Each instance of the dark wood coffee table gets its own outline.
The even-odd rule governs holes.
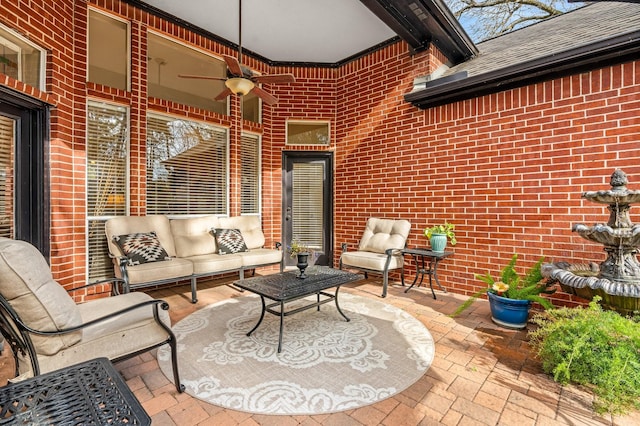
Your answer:
[[[307,278],[303,279],[298,278],[299,271],[292,271],[235,281],[234,285],[242,289],[257,294],[261,297],[262,309],[258,323],[247,333],[248,337],[256,330],[261,323],[266,312],[279,316],[280,322],[278,353],[281,353],[283,332],[284,317],[315,307],[320,311],[320,305],[334,301],[338,311],[347,321],[351,321],[341,310],[338,301],[338,293],[341,285],[361,279],[360,275],[328,267],[312,267],[306,271]],[[306,305],[287,311],[285,309],[285,304],[314,294],[318,295],[317,300]],[[334,287],[336,289],[334,294],[323,291]],[[271,300],[275,303],[266,304],[265,299]]]

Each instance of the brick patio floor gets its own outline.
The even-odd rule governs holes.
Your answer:
[[[561,387],[544,374],[539,363],[531,356],[525,331],[516,331],[500,328],[491,323],[487,301],[478,301],[460,317],[453,319],[447,316],[466,299],[462,296],[437,291],[437,300],[433,299],[428,288],[413,289],[406,295],[399,283],[390,287],[386,302],[403,309],[424,323],[436,341],[436,357],[423,377],[400,394],[366,407],[333,414],[309,416],[286,416],[256,415],[217,407],[187,395],[177,393],[174,386],[160,370],[153,351],[115,364],[153,420],[153,425],[217,425],[270,425],[277,426],[300,425],[511,425],[640,425],[639,412],[624,417],[596,416],[591,409],[592,398],[588,392],[572,386]],[[174,323],[200,308],[225,299],[243,295],[228,284],[232,279],[205,282],[199,285],[198,304],[191,304],[188,285],[150,291],[150,295],[169,301],[171,318]],[[359,281],[342,287],[342,291],[379,299],[381,287],[379,278]]]

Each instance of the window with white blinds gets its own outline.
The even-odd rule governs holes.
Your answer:
[[[187,215],[208,214],[227,214],[228,198],[228,143],[227,130],[196,122],[167,117],[153,114],[147,117],[147,214]]]
[[[88,278],[92,280],[114,276],[112,261],[108,256],[107,242],[104,231],[104,223],[109,217],[127,214],[127,157],[129,128],[128,127],[128,108],[97,102],[88,102],[87,129],[87,195],[88,223],[87,227],[88,243]]]
[[[310,248],[321,251],[324,246],[323,241],[324,219],[323,215],[318,213],[324,211],[324,198],[323,194],[325,174],[324,162],[310,162],[308,163],[295,163],[293,166],[292,201],[293,217],[293,227],[292,225],[293,238],[307,244]]]
[[[0,237],[14,238],[14,157],[15,135],[15,120],[6,117],[0,116],[0,188],[3,188],[0,192]]]
[[[260,160],[260,139],[258,135],[244,134],[241,137],[241,150],[240,154],[241,158],[241,214],[260,214],[260,179],[261,175]]]

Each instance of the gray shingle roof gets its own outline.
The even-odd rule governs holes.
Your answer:
[[[583,47],[629,33],[640,31],[640,3],[618,2],[605,1],[603,2],[591,3],[583,7],[547,20],[477,44],[480,53],[474,58],[451,68],[444,76],[466,71],[470,77],[559,54],[566,51]]]

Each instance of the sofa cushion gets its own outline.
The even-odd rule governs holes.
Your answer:
[[[218,254],[223,255],[249,251],[246,245],[241,231],[237,229],[227,229],[215,228],[211,230],[215,237],[218,250]]]
[[[246,245],[249,250],[251,250],[264,247],[265,241],[265,237],[262,228],[261,222],[259,216],[236,216],[232,217],[219,217],[219,228],[234,229],[239,229],[242,234]]]
[[[129,259],[129,265],[136,265],[164,260],[169,260],[170,258],[157,237],[156,233],[152,231],[147,233],[137,233],[115,236],[114,240],[123,253]]]
[[[105,232],[110,253],[114,256],[119,257],[124,255],[113,239],[114,236],[137,233],[142,233],[155,232],[158,239],[161,245],[170,257],[175,257],[176,253],[173,236],[171,230],[169,219],[164,215],[150,215],[146,216],[120,216],[114,217],[106,221],[105,226]]]
[[[410,232],[411,228],[410,222],[406,220],[400,220],[373,218],[369,218],[366,225],[365,230],[359,244],[359,250],[377,253],[383,253],[388,249],[392,248],[397,249],[401,249],[405,247],[406,241]]]
[[[0,238],[0,293],[10,304],[27,326],[37,330],[46,331],[55,331],[81,325],[81,317],[77,306],[64,288],[53,279],[49,266],[40,252],[33,246],[27,242],[5,238]],[[64,348],[70,347],[80,341],[82,333],[79,331],[63,335],[53,336],[30,335],[38,354],[54,355]]]
[[[189,218],[171,219],[170,224],[172,234],[173,234],[177,256],[183,258],[194,256],[217,253],[217,249],[215,239],[211,232],[211,228],[219,228],[218,217],[211,215]]]

